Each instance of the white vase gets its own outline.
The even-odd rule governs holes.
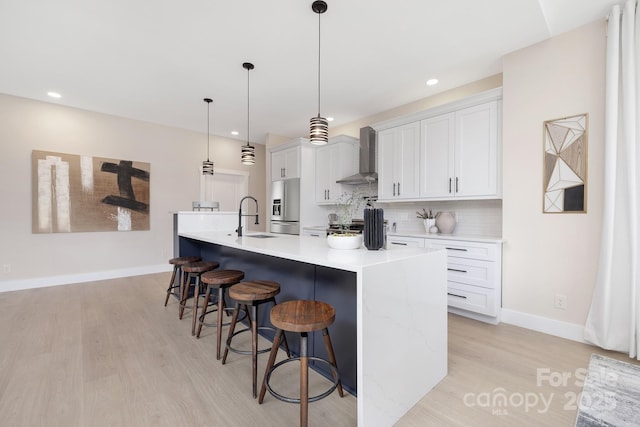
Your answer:
[[[430,229],[435,225],[435,219],[433,218],[429,219],[424,219],[423,221],[426,233],[431,233]]]
[[[332,234],[327,236],[327,242],[330,247],[334,249],[357,249],[361,247],[363,242],[363,234]]]
[[[451,234],[454,230],[456,226],[456,220],[454,212],[437,212],[435,219],[435,225],[438,229],[440,233],[445,234]]]

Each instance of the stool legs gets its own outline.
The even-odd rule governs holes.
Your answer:
[[[330,363],[337,369],[337,364],[332,344],[330,338],[328,328],[324,328],[322,332],[324,341],[325,347],[327,351]],[[337,389],[340,397],[344,397],[343,391],[342,387],[341,382],[334,372],[334,380],[338,381]]]
[[[220,360],[223,318],[223,311],[225,311],[225,305],[224,301],[225,287],[219,285],[217,293],[217,341],[216,356],[217,360]],[[200,336],[203,324],[204,318],[207,313],[211,292],[211,286],[208,285],[207,288],[204,305],[201,311],[196,337],[199,338]]]
[[[179,319],[181,320],[183,317],[184,310],[186,303],[188,292],[189,285],[188,281],[190,277],[190,274],[185,274],[183,271],[182,278],[180,288],[180,300]]]
[[[252,360],[252,383],[253,397],[256,398],[258,396],[257,391],[257,363],[259,353],[258,346],[258,304],[271,301],[275,307],[276,303],[275,298],[271,298],[264,301],[257,301],[251,304],[251,305],[238,302],[237,307],[233,315],[226,344],[227,344],[223,355],[222,364],[225,364],[232,338],[234,334],[237,321],[238,314],[241,308],[243,308],[247,314],[247,318],[250,324],[250,328],[252,340],[252,348],[251,352]],[[286,350],[287,356],[291,356],[286,338],[283,338],[283,342]],[[278,346],[281,343],[278,340]]]
[[[224,365],[228,356],[229,348],[234,333],[237,320],[240,309],[243,305],[237,302],[236,309],[233,313],[231,323],[229,329],[228,337],[226,343],[224,354],[222,360],[222,364]],[[247,317],[250,323],[251,321],[251,316],[247,313]],[[246,305],[245,308],[246,311]]]
[[[299,401],[300,405],[300,427],[308,427],[309,382],[308,332],[300,332],[300,354],[299,358],[300,366],[300,397]],[[267,388],[267,381],[274,366],[278,348],[280,343],[280,339],[284,336],[282,329],[277,329],[267,364],[258,400],[259,404],[263,403]],[[333,375],[340,397],[344,396],[341,382],[337,373],[337,365],[335,355],[327,327],[322,330],[324,344],[329,358],[329,362],[335,369]],[[297,400],[292,400],[281,396],[279,399],[297,403]],[[312,398],[312,402],[324,396],[319,395]],[[334,389],[330,389],[325,395],[326,396]]]
[[[307,427],[308,423],[308,353],[308,335],[305,331],[301,333],[300,348],[300,427]]]
[[[204,318],[208,308],[209,304],[210,297],[211,291],[209,286],[207,286],[207,289],[205,295],[205,299],[204,303],[199,320],[199,325],[197,330],[196,337],[199,338],[200,336],[203,324],[203,318]]]
[[[169,286],[167,289],[165,301],[164,306],[166,307],[168,303],[169,297],[171,293],[171,290],[176,286],[174,285],[177,272],[180,268],[178,265],[174,265],[173,272],[170,281]]]
[[[257,396],[257,357],[258,353],[257,340],[257,306],[252,304],[251,309],[251,318],[250,322],[251,326],[252,344],[252,384],[253,398],[255,399]]]
[[[222,328],[222,323],[224,307],[224,289],[221,285],[218,289],[218,301],[217,324],[217,336],[216,357],[219,361],[221,357],[220,354],[221,350]]]
[[[192,329],[191,333],[193,337],[195,334],[195,329],[197,317],[198,306],[198,302],[200,295],[200,284],[201,286],[200,278],[200,274],[196,274],[196,281],[194,291],[193,313],[192,314]]]
[[[280,346],[281,338],[283,336],[283,332],[281,329],[277,329],[274,338],[272,347],[269,356],[265,373],[262,384],[261,389],[258,400],[259,404],[262,404],[266,393],[266,380],[267,374],[272,367],[274,366],[279,346]]]

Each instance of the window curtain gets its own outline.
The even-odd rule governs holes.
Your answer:
[[[627,0],[622,7],[614,5],[608,20],[606,62],[604,190],[604,205],[601,248],[598,273],[590,310],[585,327],[585,340],[603,348],[628,353],[630,357],[640,359],[640,328],[639,225],[640,155],[639,136],[640,110],[638,104],[640,96],[639,30],[637,0]]]

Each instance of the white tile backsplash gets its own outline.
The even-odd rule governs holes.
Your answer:
[[[395,203],[382,203],[375,205],[384,209],[384,217],[388,222],[390,230],[393,222],[396,222],[396,232],[419,233],[425,233],[423,222],[420,218],[416,218],[416,211],[431,210],[435,213],[439,211],[455,211],[458,220],[455,231],[456,234],[475,236],[481,236],[502,237],[502,200],[472,200],[470,201],[449,201],[427,202]]]

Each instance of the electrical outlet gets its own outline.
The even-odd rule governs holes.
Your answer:
[[[3,267],[3,273],[7,274],[11,272],[11,264],[4,264]]]
[[[555,308],[565,310],[567,307],[567,298],[565,295],[557,294],[555,295],[554,306]]]

